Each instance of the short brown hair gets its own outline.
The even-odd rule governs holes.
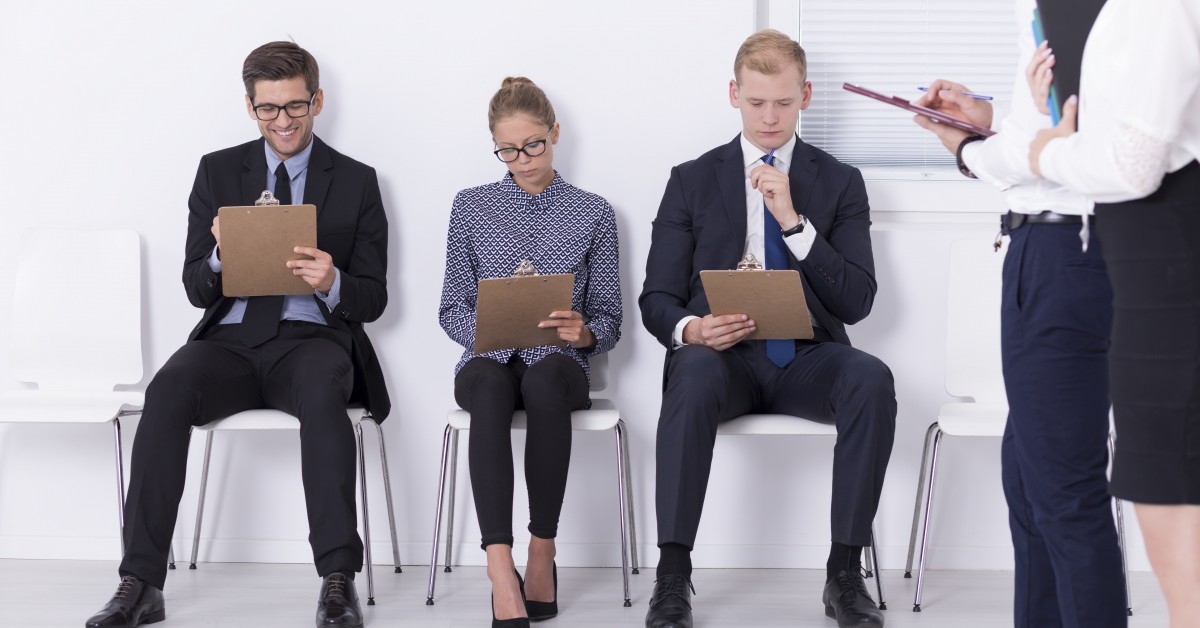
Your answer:
[[[800,44],[780,31],[772,29],[762,29],[747,38],[740,47],[735,58],[734,69],[735,79],[740,80],[740,72],[743,67],[767,75],[776,75],[782,71],[781,62],[794,61],[799,70],[801,82],[807,81],[807,72],[806,55]]]
[[[541,123],[552,128],[556,122],[555,114],[552,106],[544,91],[526,77],[505,77],[500,88],[491,99],[488,112],[489,130],[494,132],[494,127],[497,122],[516,113],[526,113]]]
[[[253,101],[255,97],[255,83],[260,80],[276,81],[289,79],[302,76],[311,95],[315,95],[319,88],[319,71],[317,62],[310,53],[293,42],[285,41],[277,41],[262,45],[251,52],[244,61],[242,76],[247,95]]]

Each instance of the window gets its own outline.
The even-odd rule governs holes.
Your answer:
[[[800,7],[800,41],[808,55],[808,76],[814,91],[812,104],[801,116],[801,134],[805,141],[825,150],[842,161],[859,166],[903,166],[919,168],[954,165],[954,156],[948,153],[934,135],[913,124],[911,113],[842,89],[843,82],[854,83],[888,94],[916,100],[921,93],[915,89],[941,77],[969,86],[975,93],[993,95],[997,118],[1008,108],[1017,57],[1015,15],[1011,0],[802,0]]]

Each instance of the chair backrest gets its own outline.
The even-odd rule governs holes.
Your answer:
[[[607,388],[608,380],[608,353],[602,353],[589,358],[590,372],[590,392],[596,392],[602,391]]]
[[[950,395],[973,398],[980,403],[1006,403],[1002,370],[1000,322],[1002,267],[1007,248],[997,253],[986,238],[973,237],[954,241],[950,246],[947,300],[945,388]]]
[[[33,228],[24,233],[17,268],[14,300],[12,304],[12,370],[16,380],[37,383],[41,389],[85,391],[111,391],[116,384],[134,384],[142,379],[140,238],[136,231]]]

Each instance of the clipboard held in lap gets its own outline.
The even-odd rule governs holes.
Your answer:
[[[756,330],[746,337],[754,340],[773,339],[812,339],[814,334],[807,307],[802,283],[798,270],[763,270],[753,255],[747,254],[736,270],[707,270],[699,272],[712,315],[745,314],[756,323]]]
[[[562,344],[555,328],[539,328],[538,323],[548,319],[552,311],[571,311],[574,274],[539,275],[530,262],[523,261],[514,276],[479,280],[477,290],[475,338],[473,352],[476,356],[494,350],[527,348]]]
[[[238,297],[313,294],[313,288],[285,265],[288,260],[313,259],[293,252],[295,246],[317,247],[316,205],[281,205],[267,190],[252,206],[232,206],[219,208],[221,240],[220,250],[223,294],[228,297]]]

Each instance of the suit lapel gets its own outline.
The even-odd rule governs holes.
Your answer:
[[[265,140],[261,139],[259,141],[251,143],[250,148],[244,158],[243,163],[243,170],[241,180],[241,200],[247,205],[251,205],[260,197],[262,192],[267,189],[267,169],[264,144]]]
[[[739,135],[723,149],[716,167],[716,177],[733,234],[732,240],[736,243],[739,251],[743,248],[746,237],[747,225],[747,215],[745,181],[745,170]]]
[[[304,193],[304,203],[316,205],[318,216],[322,213],[332,178],[333,163],[330,149],[324,142],[314,135],[314,145],[311,153]]]
[[[798,138],[797,139],[788,173],[793,203],[794,207],[799,214],[808,216],[807,210],[811,196],[815,187],[815,183],[819,168],[815,162],[816,156],[808,145]]]

